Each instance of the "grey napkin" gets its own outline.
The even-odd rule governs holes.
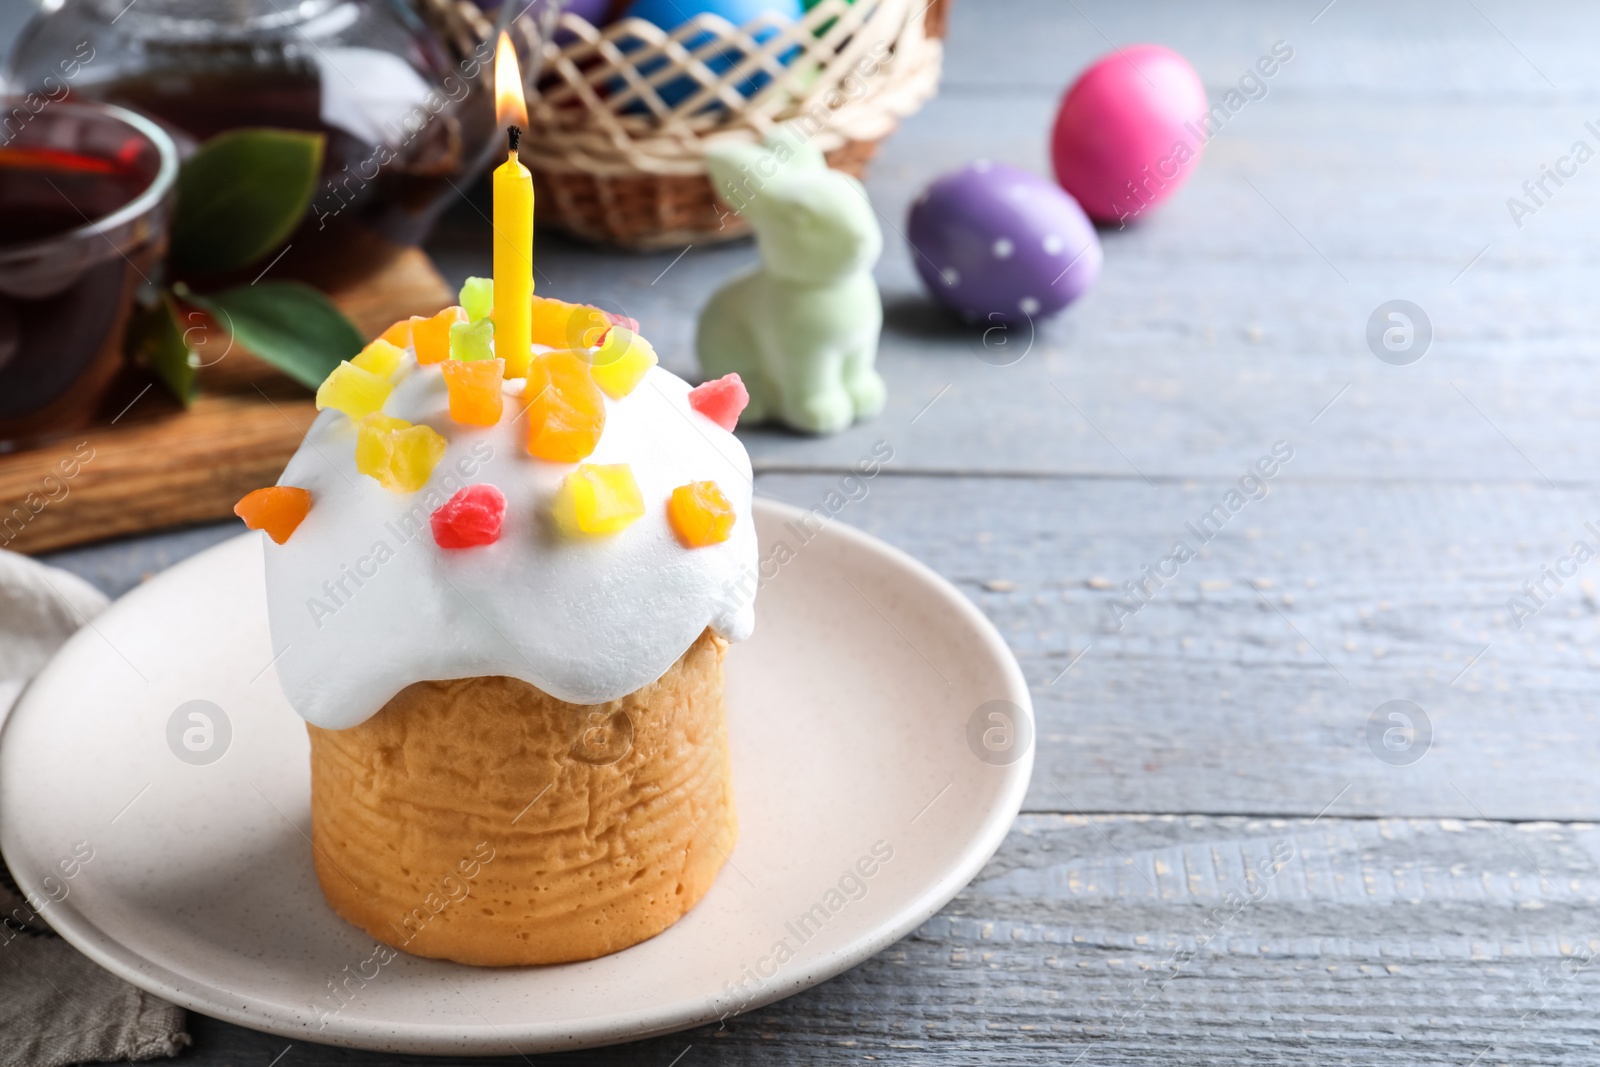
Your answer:
[[[49,1067],[110,1060],[145,1060],[174,1055],[190,1042],[182,1009],[141,991],[106,972],[57,937],[26,902],[9,873],[0,865],[0,1014],[0,1067]],[[71,574],[0,549],[0,722],[27,682],[76,629],[107,606],[105,595]]]

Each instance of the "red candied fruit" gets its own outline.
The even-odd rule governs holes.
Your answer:
[[[718,379],[706,382],[691,389],[688,395],[690,406],[697,411],[730,432],[736,427],[740,415],[749,402],[749,395],[738,373],[730,373]]]
[[[634,334],[640,333],[638,320],[627,316],[602,310],[602,312],[612,325],[624,327]]]
[[[437,546],[446,549],[470,548],[491,544],[499,539],[507,504],[503,493],[492,484],[477,484],[461,489],[431,515],[432,532]]]

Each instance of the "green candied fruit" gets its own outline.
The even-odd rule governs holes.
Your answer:
[[[469,323],[457,322],[450,325],[449,355],[452,360],[473,361],[494,358],[491,344],[494,334],[493,320],[483,319]]]
[[[459,291],[459,304],[466,311],[470,322],[476,323],[489,317],[493,309],[493,280],[489,278],[469,277]]]

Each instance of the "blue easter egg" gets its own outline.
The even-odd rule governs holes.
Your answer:
[[[700,14],[716,14],[736,26],[741,26],[768,12],[782,16],[788,20],[798,19],[802,13],[800,0],[635,0],[625,10],[624,17],[634,17],[646,20],[669,32]]]
[[[735,26],[743,26],[764,14],[772,14],[787,22],[799,19],[803,13],[800,0],[634,0],[624,12],[623,17],[645,19],[668,33],[701,14],[716,14]],[[702,85],[686,75],[663,84],[655,90],[670,107],[698,92]],[[720,75],[745,59],[743,52],[730,47],[704,60],[707,68]],[[754,74],[739,85],[739,91],[747,97],[756,93],[769,81],[769,75],[763,72]],[[688,38],[683,42],[691,51],[702,46],[713,37],[709,32]],[[665,58],[641,64],[639,70],[647,76],[666,64]],[[753,35],[758,42],[763,42],[778,32],[770,27]],[[622,41],[621,46],[625,52],[641,46],[637,41]],[[613,91],[619,90],[626,84],[618,80],[613,85]],[[785,62],[794,52],[782,57]]]

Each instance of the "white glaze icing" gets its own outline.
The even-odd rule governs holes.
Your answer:
[[[427,486],[415,493],[393,493],[355,469],[356,425],[333,409],[319,415],[278,483],[310,490],[312,509],[285,544],[264,543],[269,616],[278,676],[290,704],[309,722],[332,730],[356,726],[411,682],[500,675],[517,677],[562,700],[588,705],[619,698],[659,678],[708,626],[730,642],[745,639],[752,630],[757,547],[751,512],[751,466],[736,437],[689,407],[687,382],[657,366],[623,400],[606,399],[607,423],[589,463],[629,463],[645,502],[646,514],[619,534],[592,538],[565,537],[554,529],[548,507],[562,480],[577,465],[547,462],[528,455],[520,380],[507,381],[505,413],[497,426],[480,428],[453,423],[439,366],[416,366],[409,356],[383,413],[437,429],[450,443]],[[485,547],[445,550],[433,543],[429,514],[465,484],[491,483],[504,493],[508,506],[499,541]],[[697,480],[715,480],[738,515],[729,541],[688,550],[675,539],[664,508],[673,488]]]

